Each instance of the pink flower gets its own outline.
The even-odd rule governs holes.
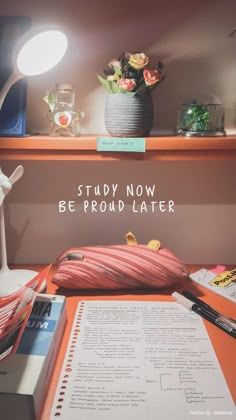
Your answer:
[[[145,69],[143,72],[144,79],[147,86],[151,86],[154,85],[161,80],[161,76],[157,69],[153,69],[151,70]]]
[[[121,69],[121,64],[119,60],[117,59],[112,59],[114,60],[110,61],[108,65],[110,66],[108,67],[111,67]]]
[[[133,79],[127,79],[121,78],[121,79],[117,81],[117,84],[119,88],[126,92],[130,92],[131,91],[135,88],[136,84],[135,80]]]

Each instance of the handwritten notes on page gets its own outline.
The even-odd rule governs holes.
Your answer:
[[[212,418],[228,419],[234,415],[234,405],[216,356],[201,318],[187,311],[175,302],[113,301],[86,301],[79,304],[77,310],[51,414],[51,419],[72,420],[126,420],[130,419],[141,420],[188,420],[200,415]]]

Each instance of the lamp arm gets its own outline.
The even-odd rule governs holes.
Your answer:
[[[2,107],[2,106],[8,92],[14,83],[15,83],[24,76],[22,74],[13,72],[9,77],[5,83],[0,93],[0,111]]]

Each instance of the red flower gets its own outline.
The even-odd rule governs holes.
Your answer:
[[[143,72],[144,79],[147,86],[151,86],[154,85],[161,80],[161,76],[157,69],[153,69],[151,70],[145,69]]]

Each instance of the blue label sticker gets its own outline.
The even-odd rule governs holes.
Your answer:
[[[115,152],[141,152],[141,153],[145,152],[146,148],[146,139],[144,138],[137,138],[109,137],[98,137],[97,140],[97,151],[101,151],[106,152],[110,151]]]

